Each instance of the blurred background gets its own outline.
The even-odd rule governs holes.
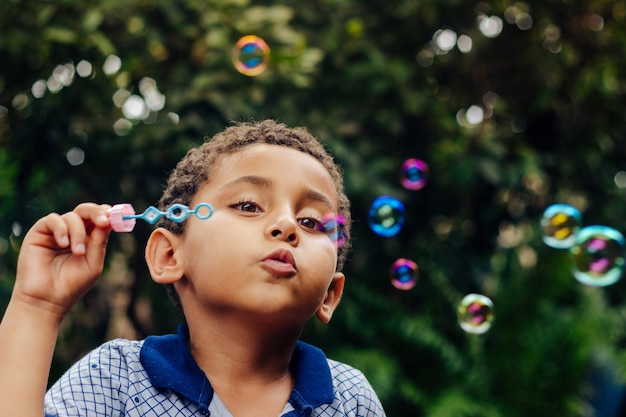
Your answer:
[[[168,173],[187,150],[235,121],[275,118],[292,126],[307,126],[332,152],[345,171],[347,193],[353,203],[354,243],[345,272],[348,277],[345,298],[329,326],[311,322],[302,338],[323,348],[328,356],[361,368],[377,391],[390,417],[624,416],[623,387],[626,376],[626,285],[621,281],[589,286],[574,279],[574,251],[545,244],[541,222],[545,208],[561,203],[580,212],[579,226],[600,225],[618,232],[626,230],[626,2],[602,0],[499,1],[437,0],[360,1],[136,0],[3,0],[0,4],[0,311],[4,311],[10,295],[21,238],[36,219],[50,212],[64,212],[85,201],[108,203],[130,202],[139,212],[157,202]],[[161,287],[150,281],[142,250],[152,226],[140,221],[132,233],[112,235],[105,273],[94,289],[70,312],[59,337],[51,382],[79,357],[107,339],[174,332],[180,319]],[[464,296],[475,293],[480,313],[463,329]],[[619,279],[623,262],[623,244],[618,235],[610,258]]]

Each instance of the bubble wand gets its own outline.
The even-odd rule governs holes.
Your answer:
[[[194,215],[201,220],[209,219],[213,215],[214,209],[209,203],[199,203],[193,210],[182,204],[174,204],[165,211],[162,211],[153,206],[149,206],[143,213],[137,214],[131,204],[125,203],[121,203],[113,206],[109,211],[110,223],[113,231],[118,232],[131,232],[134,228],[136,224],[136,219],[141,219],[152,225],[163,217],[175,222],[180,223],[186,220],[189,216]],[[330,214],[326,214],[322,219],[318,226],[318,230],[328,234],[331,240],[340,248],[345,242],[345,220],[342,215]]]
[[[143,220],[150,224],[154,224],[163,217],[178,223],[182,222],[192,215],[194,215],[201,220],[209,219],[213,213],[213,207],[207,203],[199,203],[192,211],[188,206],[181,204],[174,204],[165,211],[162,211],[153,206],[148,207],[142,214],[136,214],[132,204],[124,203],[114,205],[110,210],[109,214],[112,230],[116,232],[131,232],[134,228],[137,219]]]

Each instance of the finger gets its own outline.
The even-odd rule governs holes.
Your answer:
[[[111,230],[110,228],[102,229],[104,228],[94,228],[94,229],[88,238],[88,242],[85,255],[86,260],[93,272],[99,274],[103,269],[106,252],[107,241]]]
[[[68,247],[70,243],[69,238],[68,226],[58,213],[51,213],[37,221],[26,236],[26,240],[30,241],[36,245],[41,245],[48,246],[53,245],[62,248]]]
[[[78,214],[85,221],[87,234],[86,239],[85,255],[89,264],[98,269],[103,265],[106,252],[106,247],[111,229],[109,217],[108,213],[111,207],[110,205],[100,205],[92,203],[84,203],[79,205],[74,209],[74,213]],[[79,243],[79,249],[83,248]]]
[[[86,253],[87,237],[87,232],[86,219],[81,218],[78,213],[74,211],[63,214],[61,218],[66,225],[72,253],[79,255],[83,255]]]
[[[110,226],[109,216],[108,213],[111,207],[110,205],[104,204],[101,205],[93,203],[82,203],[77,206],[73,211],[79,215],[82,218],[90,222],[97,227],[101,228],[105,228]]]

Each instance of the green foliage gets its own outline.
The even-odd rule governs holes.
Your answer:
[[[354,248],[346,271],[348,282],[345,297],[330,327],[311,322],[303,337],[323,347],[329,356],[354,364],[366,373],[391,416],[588,416],[594,395],[588,381],[593,368],[622,369],[626,365],[624,323],[624,282],[604,289],[586,288],[572,279],[567,253],[546,247],[541,241],[538,220],[547,204],[569,203],[582,210],[585,224],[603,224],[625,231],[623,188],[613,178],[626,168],[625,92],[626,4],[604,0],[489,2],[407,0],[396,2],[346,0],[257,2],[247,0],[103,1],[99,2],[12,0],[0,2],[0,295],[0,307],[8,301],[20,239],[34,220],[51,211],[66,211],[82,201],[131,202],[139,209],[157,201],[166,175],[187,149],[235,120],[277,118],[291,125],[306,126],[328,145],[344,169],[355,221]],[[140,225],[133,234],[113,236],[105,276],[69,316],[60,338],[52,379],[83,353],[111,336],[137,337],[172,331],[178,319],[163,291],[149,281],[141,250],[150,230]],[[399,197],[407,206],[407,223],[399,235],[389,239],[375,235],[367,228],[367,209],[374,198],[383,194]],[[486,335],[467,335],[457,325],[455,307],[465,293],[483,292],[495,302],[496,320]],[[258,34],[271,46],[269,69],[255,78],[236,73],[231,61],[232,47],[241,35]],[[400,292],[389,285],[388,267],[398,257],[412,258],[420,265],[420,280],[412,291]],[[432,174],[425,189],[406,191],[398,183],[398,168],[409,156],[425,160]],[[146,85],[153,85],[166,100],[143,120],[126,118],[120,105],[129,94],[147,98]],[[472,39],[471,51],[437,48],[434,34],[445,28]],[[484,36],[478,25],[493,16],[501,18],[502,30],[498,36]],[[94,68],[85,78],[74,72],[69,83],[67,68],[76,69],[82,60]],[[122,59],[120,69],[107,74],[102,67],[112,54]],[[471,105],[483,110],[483,120],[474,124],[467,119]],[[83,163],[68,164],[69,150],[84,154]]]

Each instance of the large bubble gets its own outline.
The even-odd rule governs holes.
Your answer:
[[[394,197],[386,196],[380,196],[374,200],[370,207],[368,214],[368,223],[371,229],[376,233],[382,236],[389,237],[395,236],[401,229],[405,221],[405,209],[403,203]]]
[[[582,222],[582,216],[579,210],[572,206],[564,204],[555,204],[548,207],[544,212],[541,220],[542,236],[544,243],[553,248],[560,249],[566,249],[571,247],[574,243]]]
[[[620,280],[624,268],[625,242],[623,235],[618,231],[610,227],[597,225],[583,228],[577,233],[575,244],[569,249],[572,256],[572,270],[576,279],[583,284],[591,286],[602,287],[611,285]]]
[[[232,58],[235,68],[241,73],[248,76],[257,76],[266,70],[270,54],[270,49],[265,41],[260,37],[253,35],[247,35],[239,39],[235,45]]]
[[[403,187],[410,190],[421,190],[426,184],[429,171],[427,164],[420,160],[411,157],[403,162],[400,173],[400,181]]]
[[[459,305],[457,309],[459,325],[465,332],[475,334],[482,334],[488,331],[492,324],[494,316],[493,313],[493,302],[486,296],[479,294],[469,294],[464,297]]]
[[[416,285],[418,277],[418,265],[412,260],[404,258],[398,258],[393,264],[390,271],[391,282],[394,287],[400,290],[410,290]]]
[[[346,221],[344,217],[340,215],[332,213],[327,213],[329,214],[324,215],[320,223],[320,230],[328,234],[329,238],[335,243],[337,247],[343,246],[347,238],[346,233]]]

